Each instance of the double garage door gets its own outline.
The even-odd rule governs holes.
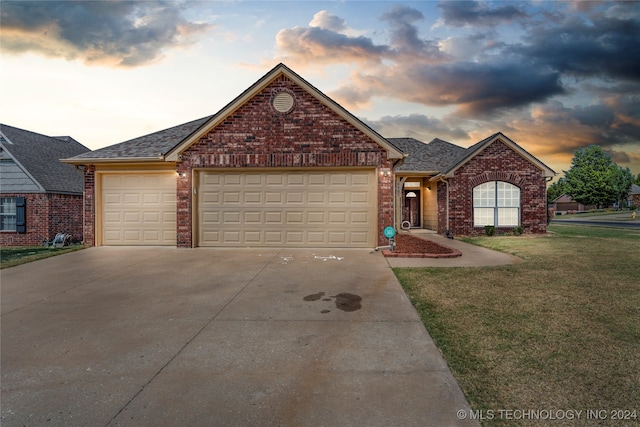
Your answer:
[[[376,208],[377,204],[376,177],[373,170],[354,171],[329,171],[317,172],[295,171],[233,172],[200,172],[198,182],[198,246],[224,246],[367,247],[375,246]]]
[[[359,247],[375,247],[377,216],[377,182],[374,170],[339,170],[315,172],[287,170],[254,172],[246,171],[198,171],[193,205],[197,212],[194,227],[197,246],[224,246]],[[102,175],[102,245],[176,245],[176,173],[123,173]]]

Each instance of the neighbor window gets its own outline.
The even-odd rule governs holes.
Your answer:
[[[479,227],[490,225],[499,227],[519,226],[520,208],[520,188],[506,182],[496,181],[481,184],[473,189],[474,226]]]
[[[26,218],[25,197],[0,197],[0,231],[16,231],[19,233],[26,233]]]
[[[0,231],[16,231],[16,197],[2,197],[0,200]]]

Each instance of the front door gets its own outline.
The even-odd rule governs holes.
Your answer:
[[[420,214],[420,190],[405,190],[404,194],[403,215],[402,220],[404,224],[407,220],[411,228],[421,227]]]

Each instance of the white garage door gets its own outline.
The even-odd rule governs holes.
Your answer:
[[[176,173],[120,174],[102,174],[102,245],[176,245]]]
[[[354,171],[330,171],[316,172],[294,171],[245,172],[203,172],[199,173],[198,200],[199,246],[256,246],[327,247],[375,247],[376,226],[377,186],[375,171],[370,170]]]

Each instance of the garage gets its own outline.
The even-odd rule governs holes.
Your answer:
[[[377,181],[374,169],[345,169],[316,171],[283,169],[264,171],[199,171],[197,180],[198,208],[198,246],[343,247],[371,247],[376,245],[377,208]]]
[[[176,245],[176,172],[162,173],[101,173],[102,199],[102,245]]]

